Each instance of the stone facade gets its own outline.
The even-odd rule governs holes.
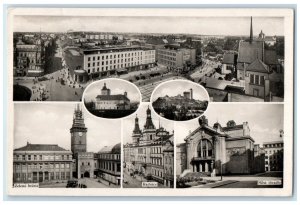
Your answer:
[[[135,124],[134,129],[132,135],[132,143],[124,144],[124,169],[130,173],[137,172],[141,173],[145,177],[153,180],[165,185],[169,187],[173,187],[174,183],[173,177],[174,175],[173,165],[174,161],[173,134],[170,133],[162,127],[156,128],[152,121],[151,111],[148,107],[147,112],[147,117],[145,125],[143,131],[139,127],[139,121],[137,117],[135,119]]]
[[[254,140],[251,138],[249,126],[247,122],[237,126],[234,121],[229,121],[226,127],[222,127],[219,123],[215,123],[213,127],[209,126],[206,119],[202,117],[199,121],[200,125],[197,129],[190,133],[185,139],[185,143],[178,145],[179,150],[176,155],[177,159],[176,169],[180,172],[176,174],[179,175],[187,169],[193,172],[202,172],[212,176],[214,175],[227,174],[250,174],[264,171],[263,168],[257,166],[262,166],[262,162],[264,157],[263,153],[257,154],[257,147],[254,143]]]

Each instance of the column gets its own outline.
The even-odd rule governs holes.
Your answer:
[[[214,161],[212,159],[211,164],[211,171],[213,171],[214,167]]]
[[[208,162],[205,162],[205,172],[208,172]]]
[[[201,158],[203,153],[202,152],[202,144],[203,146],[202,141],[201,139],[200,144],[201,148],[200,149],[200,156]]]
[[[199,172],[202,172],[203,171],[202,166],[202,162],[200,162],[199,165]]]
[[[208,157],[208,141],[206,139],[205,143],[206,141],[206,157]]]
[[[191,165],[193,166],[193,172],[195,172],[195,164]]]

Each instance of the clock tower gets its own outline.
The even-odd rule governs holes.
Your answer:
[[[83,113],[78,103],[75,109],[73,118],[73,122],[72,126],[70,130],[71,136],[71,150],[73,154],[74,155],[80,152],[86,152],[86,137],[87,129],[85,126],[84,122]]]

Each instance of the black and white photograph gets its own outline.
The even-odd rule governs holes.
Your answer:
[[[98,117],[107,118],[121,118],[130,115],[135,112],[138,108],[141,100],[141,96],[138,88],[133,84],[127,81],[116,79],[111,78],[109,79],[97,81],[93,83],[85,89],[84,96],[84,104],[87,110],[92,114]]]
[[[174,127],[173,122],[164,120],[154,114],[147,103],[143,105],[135,117],[127,118],[123,120],[123,151],[124,155],[123,162],[123,188],[174,188]]]
[[[246,196],[276,197],[289,196],[293,193],[294,139],[293,128],[294,86],[294,10],[286,8],[208,8],[185,7],[173,8],[115,8],[85,7],[79,5],[75,8],[52,7],[12,8],[7,10],[7,46],[7,75],[4,81],[7,85],[7,156],[7,192],[12,195],[57,196]]]
[[[181,121],[185,121],[193,119],[198,117],[203,114],[206,110],[208,106],[209,97],[206,90],[202,86],[192,82],[184,80],[174,80],[161,84],[153,91],[151,99],[152,106],[156,113],[165,118],[170,120]]]
[[[202,85],[206,88],[213,101],[222,102],[280,102],[284,100],[284,17],[212,17],[168,17],[161,16],[133,17],[104,16],[106,17],[88,16],[81,17],[71,16],[30,16],[23,15],[14,17],[13,32],[13,53],[14,101],[80,101],[84,89],[93,81],[110,77],[120,78],[131,82],[137,85],[142,93],[143,101],[149,101],[151,93],[156,86],[162,82],[175,79],[187,79]]]
[[[119,188],[121,183],[120,173],[121,175],[121,123],[117,121],[113,124],[110,122],[94,118],[82,109],[82,105],[78,103],[42,104],[26,104],[15,104],[15,119],[13,161],[13,187],[17,188],[24,185],[39,188]],[[103,132],[104,128],[106,132]]]
[[[185,124],[175,124],[176,150],[176,184],[177,188],[283,188],[284,154],[284,139],[293,137],[284,135],[283,124],[283,106],[280,104],[272,104],[268,105],[264,104],[228,104],[224,105],[220,104],[213,104],[208,112],[198,120],[190,121]]]

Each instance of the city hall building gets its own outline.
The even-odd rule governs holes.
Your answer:
[[[185,138],[185,143],[177,145],[176,166],[177,174],[182,176],[186,173],[191,172],[200,172],[212,176],[223,174],[250,174],[264,172],[264,153],[260,147],[256,145],[251,135],[249,125],[247,122],[237,125],[233,120],[228,121],[227,125],[222,127],[219,123],[215,123],[213,126],[209,126],[206,118],[202,116],[199,120],[199,126]]]
[[[110,47],[108,48],[99,48],[84,50],[83,53],[83,69],[87,74],[90,78],[109,75],[114,74],[120,72],[120,73],[130,71],[145,69],[153,67],[155,63],[155,50],[139,47]]]
[[[151,111],[148,107],[147,111],[147,117],[145,125],[143,130],[140,129],[138,116],[135,119],[134,129],[132,135],[132,143],[124,144],[124,171],[131,173],[137,172],[141,173],[144,177],[158,182],[168,187],[174,187],[174,156],[173,133],[169,132],[160,126],[157,130],[153,123],[151,115]]]

